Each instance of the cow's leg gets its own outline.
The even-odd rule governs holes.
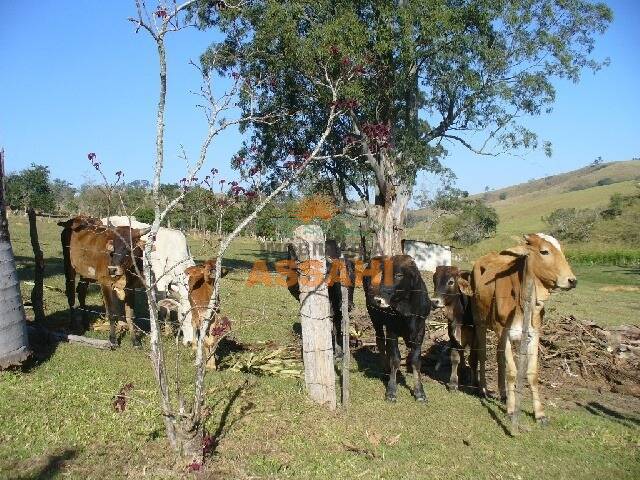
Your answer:
[[[81,315],[82,323],[82,329],[88,329],[89,325],[86,308],[86,299],[88,288],[88,282],[81,277],[77,285],[76,290]],[[75,317],[77,321],[77,314]]]
[[[400,352],[398,346],[398,338],[394,333],[387,332],[388,336],[386,340],[387,353],[387,357],[389,365],[389,377],[386,390],[386,400],[393,402],[395,402],[397,398],[397,372],[400,366],[401,360]]]
[[[457,323],[456,323],[453,330],[454,338],[449,340],[451,370],[450,379],[447,388],[450,390],[457,390],[459,385],[458,371],[460,363],[462,350],[460,347],[461,345],[461,326]]]
[[[424,391],[421,376],[421,349],[424,337],[424,324],[421,329],[419,328],[411,340],[410,345],[410,351],[407,362],[411,367],[414,379],[414,396],[417,401],[422,402],[426,401],[426,395]]]
[[[389,368],[389,361],[386,349],[386,345],[385,334],[383,325],[373,321],[376,339],[376,345],[380,355],[382,367],[384,372],[388,374]]]
[[[65,267],[65,291],[67,298],[69,309],[69,320],[71,329],[77,333],[80,333],[80,323],[77,317],[77,312],[75,311],[76,287],[75,281],[76,277],[76,272],[70,264],[66,264]]]
[[[113,297],[114,293],[110,287],[104,285],[100,287],[102,290],[105,308],[105,313],[110,325],[110,331],[109,338],[112,348],[116,348],[118,345],[116,333],[116,324],[117,318],[113,311]]]
[[[508,329],[503,329],[499,335],[499,339],[496,354],[496,360],[498,368],[497,373],[498,390],[501,402],[506,403],[507,401],[507,385],[505,371],[506,367],[507,351],[511,352],[510,342]]]
[[[536,421],[544,425],[548,424],[548,420],[546,416],[540,399],[538,387],[538,354],[539,332],[534,330],[529,333],[530,336],[527,351],[528,356],[527,369],[527,378],[532,394],[534,413]]]
[[[504,337],[504,341],[499,342],[504,344],[504,355],[502,355],[503,363],[507,362],[505,368],[506,370],[506,401],[507,415],[512,416],[515,409],[515,391],[517,372],[517,367],[514,359],[511,342],[508,331],[506,328],[502,333],[502,337]]]
[[[476,349],[476,329],[475,325],[464,328],[467,334],[465,338],[465,343],[463,344],[464,348],[469,347],[469,364],[471,372],[471,380],[473,384],[474,393],[478,393],[478,385],[477,381],[478,373],[478,353]]]
[[[134,321],[135,312],[134,308],[135,304],[135,290],[131,288],[126,288],[125,293],[125,299],[124,303],[125,313],[126,320],[130,334],[132,339],[132,343],[134,347],[141,347],[141,341],[135,329]]]

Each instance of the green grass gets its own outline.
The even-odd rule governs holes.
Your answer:
[[[612,195],[618,193],[625,195],[637,192],[640,175],[640,160],[607,164],[596,169],[590,167],[491,192],[488,196],[489,203],[496,209],[500,220],[495,235],[475,245],[457,250],[463,260],[470,261],[489,251],[498,251],[518,243],[525,233],[545,232],[549,229],[543,218],[558,208],[603,208],[607,206]],[[625,238],[637,238],[640,214],[635,206],[633,211],[627,212],[621,217],[611,220],[597,222],[590,241],[564,245],[568,258],[576,264],[608,264],[631,265],[640,263],[640,245],[629,243]],[[422,222],[408,229],[406,237],[448,243],[440,232],[438,222],[428,231]],[[608,178],[614,182],[597,187],[597,182]],[[506,200],[498,200],[501,192],[507,192]],[[574,185],[585,185],[589,188],[573,190]],[[417,211],[418,217],[425,212]]]
[[[542,389],[551,423],[546,429],[533,424],[530,404],[525,401],[524,425],[529,431],[514,439],[506,436],[502,426],[508,422],[501,405],[461,393],[451,394],[441,384],[427,378],[425,383],[429,404],[416,404],[407,388],[399,388],[398,404],[385,403],[375,355],[358,352],[352,375],[352,403],[348,412],[329,412],[307,401],[301,380],[250,375],[224,370],[207,375],[208,405],[212,411],[206,428],[220,437],[220,443],[209,465],[211,478],[504,478],[575,479],[588,478],[639,478],[640,412],[639,401],[607,393]],[[25,371],[0,372],[0,478],[177,478],[180,473],[166,444],[147,350],[133,350],[127,335],[117,351],[100,351],[73,345],[61,345]],[[242,239],[234,244],[226,264],[237,269],[223,280],[223,311],[232,318],[234,339],[244,343],[273,341],[284,346],[298,341],[293,327],[297,320],[296,304],[284,288],[246,287],[247,269],[261,254],[254,241]],[[639,292],[601,292],[603,285],[637,285],[638,272],[624,268],[576,267],[580,287],[573,292],[554,296],[549,302],[551,316],[569,312],[605,324],[637,322]],[[63,287],[57,225],[44,221],[39,227],[47,264],[46,285]],[[32,262],[25,219],[11,218],[11,233],[23,280],[31,279]],[[52,327],[66,320],[66,301],[61,293],[45,290],[46,311]],[[185,377],[192,360],[191,352],[164,342],[171,362],[178,351],[184,390],[191,388]],[[116,413],[111,404],[113,395],[127,382],[135,384],[125,412]],[[200,240],[192,239],[192,251],[201,259],[211,257],[213,250]],[[357,291],[357,309],[362,312],[363,294]],[[100,296],[93,292],[91,301],[99,310]],[[170,368],[172,385],[176,378]],[[31,288],[23,285],[26,296]]]

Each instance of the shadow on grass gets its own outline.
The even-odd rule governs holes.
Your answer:
[[[58,453],[41,456],[14,464],[10,468],[10,478],[18,480],[41,480],[55,478],[59,476],[61,470],[65,467],[65,463],[75,458],[78,452],[74,449],[64,449]]]
[[[33,281],[34,276],[35,262],[33,257],[25,256],[15,256],[15,258],[17,269],[18,277],[20,281]],[[54,257],[44,258],[45,269],[44,270],[44,279],[45,281],[50,278],[56,276],[64,276],[64,266],[62,258]]]
[[[358,366],[358,370],[363,373],[368,378],[379,379],[386,388],[388,382],[389,374],[384,365],[384,360],[381,354],[376,351],[373,346],[362,346],[362,347],[352,350],[352,354]],[[405,374],[405,368],[401,367],[397,372],[396,381],[398,386],[405,387],[413,396],[413,389],[407,384]]]
[[[239,256],[252,259],[251,261],[238,258],[225,258],[223,262],[224,266],[234,270],[242,271],[243,270],[248,272],[252,270],[256,261],[261,260],[267,262],[270,271],[275,271],[275,267],[274,262],[287,258],[286,252],[275,252],[265,251],[258,249],[244,248]]]
[[[640,424],[640,418],[629,415],[627,415],[612,409],[598,402],[590,402],[586,404],[578,404],[591,414],[611,420],[629,428],[637,428]]]
[[[490,398],[481,398],[480,402],[482,406],[486,409],[490,416],[503,431],[507,436],[513,436],[509,426],[505,423],[501,417],[496,411],[502,412],[503,416],[506,411],[502,403]]]
[[[250,411],[254,409],[255,405],[251,400],[238,408],[233,408],[240,397],[252,387],[248,379],[234,390],[228,398],[213,432],[209,434],[205,433],[205,442],[204,447],[206,456],[212,456],[215,454],[220,442],[224,436],[233,426],[244,418],[249,415]],[[213,409],[215,409],[225,400],[221,399],[214,404]],[[232,412],[237,412],[238,416],[230,420],[230,416]]]

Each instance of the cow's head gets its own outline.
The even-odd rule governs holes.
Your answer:
[[[430,311],[430,305],[426,288],[419,271],[412,258],[407,255],[398,255],[391,257],[377,258],[382,265],[382,271],[371,279],[370,283],[371,293],[370,297],[373,307],[407,316],[414,316],[427,317]],[[391,268],[385,267],[385,262],[392,262],[393,280],[389,281],[383,275],[391,273]]]
[[[565,257],[560,244],[557,239],[549,235],[542,233],[524,235],[525,244],[505,251],[511,254],[526,256],[529,268],[533,273],[547,289],[552,290],[557,289],[568,290],[576,287],[577,283],[577,279]]]
[[[110,234],[106,244],[106,249],[109,256],[108,274],[113,279],[113,288],[120,299],[124,299],[124,286],[126,282],[126,272],[133,270],[133,260],[139,261],[142,256],[143,241],[139,238],[149,232],[150,228],[140,229],[131,229],[128,227],[116,227],[109,230]]]
[[[191,292],[202,287],[202,285],[212,286],[215,278],[216,259],[209,259],[201,265],[188,267],[185,272],[188,278],[189,292]],[[221,278],[227,275],[230,271],[225,267],[221,267]]]
[[[458,267],[452,266],[437,266],[433,276],[434,288],[434,296],[431,300],[431,303],[434,308],[442,308],[453,303],[461,293],[461,286],[466,287],[470,279],[470,271],[461,271]]]

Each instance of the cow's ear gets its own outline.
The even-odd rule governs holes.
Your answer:
[[[213,282],[215,275],[215,263],[210,261],[205,263],[202,270],[203,272],[204,281],[209,284],[213,284]]]
[[[470,275],[460,275],[457,280],[458,285],[460,290],[463,295],[468,296],[473,296],[473,291],[471,285],[470,279]],[[468,274],[471,272],[465,272]]]
[[[529,252],[527,246],[525,245],[519,245],[504,250],[499,253],[502,255],[509,255],[518,257],[527,256]]]
[[[114,250],[114,244],[113,239],[109,239],[106,244],[106,250],[109,252],[113,252]]]

